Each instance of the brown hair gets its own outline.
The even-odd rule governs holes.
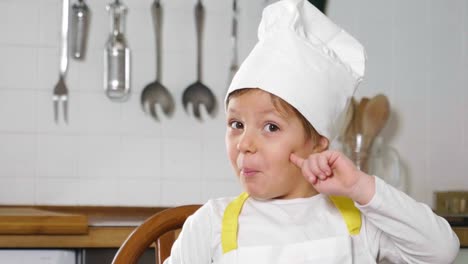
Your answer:
[[[313,142],[318,142],[321,136],[319,134],[311,124],[297,109],[281,98],[268,92],[270,96],[272,102],[274,106],[283,116],[287,117],[292,114],[298,117],[302,125],[305,132],[307,138],[312,138]],[[264,91],[258,88],[245,88],[239,89],[234,91],[230,93],[227,99],[227,103],[229,103],[229,100],[250,92],[255,91]]]

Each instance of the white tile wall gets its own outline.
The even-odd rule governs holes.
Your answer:
[[[36,93],[32,90],[28,91],[19,89],[0,89],[0,121],[0,130],[6,132],[35,132],[36,120],[37,115],[35,111],[36,99]]]
[[[133,200],[133,195],[129,196],[124,196],[122,195],[127,193],[120,190],[123,188],[132,190],[134,186],[126,186],[127,181],[120,181],[114,177],[100,178],[96,177],[94,178],[81,179],[76,187],[79,193],[78,198],[78,204],[83,205],[106,205],[118,203],[127,204]],[[142,185],[146,184],[142,181]],[[158,185],[153,183],[155,187]],[[142,187],[143,190],[146,187]]]
[[[0,171],[0,179],[9,180],[35,179],[37,163],[36,158],[36,135],[32,134],[18,133],[8,134],[10,133],[2,133],[0,137],[0,158],[1,162]]]
[[[463,41],[463,27],[462,23],[464,1],[455,1],[450,9],[435,0],[430,7],[430,13],[434,23],[431,38],[432,42],[431,52],[432,56],[429,62],[432,70],[431,81],[432,89],[430,89],[429,98],[432,112],[429,124],[429,128],[432,134],[432,151],[430,151],[430,168],[432,172],[430,179],[436,189],[440,189],[440,186],[452,189],[460,188],[459,182],[453,177],[443,177],[447,172],[447,166],[455,173],[462,175],[466,168],[466,163],[458,162],[454,162],[453,157],[462,157],[463,153],[463,145],[460,143],[463,136],[463,123],[461,114],[466,103],[465,92],[467,85],[462,83],[462,75],[468,72],[463,71],[462,50],[468,47],[462,47]],[[451,107],[439,107],[445,105]],[[439,19],[443,17],[446,19]]]
[[[359,3],[342,3],[345,1],[329,1],[330,16],[337,21],[343,21],[351,25],[342,25],[350,32],[358,37],[366,46],[368,55],[367,78],[357,92],[357,96],[371,96],[377,93],[384,93],[389,96],[393,114],[383,133],[386,142],[399,150],[405,171],[408,191],[416,199],[432,205],[433,191],[442,190],[468,190],[466,143],[466,128],[468,75],[466,52],[468,47],[466,42],[468,10],[466,1],[458,0],[451,5],[442,4],[437,1],[399,1],[359,1]]]
[[[394,31],[395,37],[394,45],[395,65],[395,76],[399,76],[394,81],[395,89],[394,98],[391,103],[393,107],[392,116],[384,136],[392,141],[398,139],[399,142],[408,142],[408,144],[399,144],[399,150],[407,175],[421,175],[417,177],[407,177],[408,190],[416,197],[430,202],[432,193],[426,191],[431,188],[428,180],[421,180],[429,176],[429,143],[429,133],[421,133],[421,129],[413,128],[425,128],[429,120],[427,113],[428,108],[429,80],[429,73],[420,69],[424,69],[429,62],[428,51],[430,43],[426,40],[431,36],[428,17],[428,8],[424,0],[407,2],[407,8],[395,13],[395,27]],[[419,155],[415,155],[415,145],[420,147]],[[422,18],[415,21],[414,16]]]
[[[24,178],[26,179],[10,177],[8,178],[0,178],[0,201],[4,204],[27,205],[36,202],[35,197],[36,181],[32,178]]]
[[[121,147],[121,138],[118,136],[113,136],[107,135],[105,136],[84,136],[79,139],[78,154],[77,161],[78,159],[78,177],[81,179],[91,180],[95,179],[104,181],[106,180],[110,181],[118,178],[121,170],[126,164],[122,158]]]
[[[161,190],[161,200],[162,204],[172,205],[176,206],[185,204],[189,204],[198,203],[202,202],[202,183],[200,179],[188,180],[168,179],[162,181]],[[216,186],[211,186],[212,189]]]
[[[81,200],[80,189],[81,182],[77,179],[70,179],[56,178],[52,179],[44,178],[39,178],[36,184],[35,197],[34,197],[36,204],[61,205],[65,204],[72,205],[79,205]]]
[[[37,175],[38,183],[40,183],[44,180],[52,179],[56,180],[65,179],[69,180],[73,179],[77,180],[78,176],[78,169],[79,146],[76,142],[80,140],[80,137],[76,136],[43,134],[39,134],[37,138],[37,153],[41,153],[37,157]]]
[[[153,206],[161,204],[161,188],[162,190],[161,181],[157,177],[153,177],[149,179],[143,179],[136,177],[133,179],[124,179],[120,181],[118,188],[118,195],[122,197],[122,199],[119,204],[123,206]]]
[[[175,138],[167,138],[162,143],[162,168],[165,172],[163,176],[164,179],[177,180],[183,181],[184,180],[191,180],[200,181],[201,177],[201,142],[197,139]]]
[[[240,183],[236,181],[234,177],[231,178],[234,180],[225,181],[227,180],[215,180],[203,181],[201,186],[202,194],[202,200],[215,199],[220,197],[233,196],[237,196],[241,192],[241,188]]]
[[[217,118],[200,123],[187,116],[181,105],[181,96],[185,88],[195,80],[195,33],[192,0],[164,0],[162,81],[173,94],[177,104],[174,118],[156,124],[141,112],[139,97],[143,87],[155,78],[154,38],[149,6],[151,1],[124,1],[129,7],[127,30],[128,42],[132,52],[132,96],[127,103],[114,103],[107,100],[102,90],[103,62],[103,47],[109,32],[109,18],[104,6],[111,0],[86,1],[91,9],[91,24],[86,60],[81,62],[71,60],[67,80],[70,91],[69,124],[54,124],[50,93],[58,78],[60,0],[2,0],[0,6],[4,14],[0,19],[0,161],[0,204],[46,204],[135,205],[149,206],[200,203],[214,197],[237,194],[240,189],[225,154],[224,141],[225,124],[222,101],[227,84],[230,55],[230,29],[231,1],[205,0],[207,18],[203,43],[203,80],[215,93],[220,103]],[[435,1],[385,1],[365,0],[356,2],[329,0],[328,13],[333,19],[365,44],[368,55],[367,78],[357,93],[357,97],[385,93],[390,97],[393,116],[383,132],[386,141],[399,150],[407,174],[408,192],[418,200],[431,204],[433,190],[467,189],[468,139],[468,39],[468,1],[455,0],[449,5]],[[264,0],[240,0],[240,58],[245,58],[256,41],[256,33]]]
[[[33,89],[38,80],[38,73],[37,69],[38,53],[36,47],[26,46],[19,44],[14,44],[2,43],[2,48],[0,51],[0,56],[2,59],[2,63],[0,66],[0,78],[2,81],[1,87],[5,89],[6,88],[19,90],[20,89]]]
[[[8,0],[0,2],[0,7],[4,14],[0,19],[0,30],[3,34],[1,42],[11,44],[33,46],[37,44],[39,39],[39,13],[36,11],[38,6],[37,4],[32,4],[27,1],[15,1]],[[11,30],[13,28],[16,30]]]

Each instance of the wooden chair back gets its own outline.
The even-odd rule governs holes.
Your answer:
[[[185,205],[167,209],[155,214],[146,220],[132,232],[119,249],[114,258],[112,264],[136,264],[141,255],[154,243],[157,263],[162,264],[165,259],[169,256],[172,245],[179,232],[175,232],[182,227],[186,219],[196,211],[201,205]]]

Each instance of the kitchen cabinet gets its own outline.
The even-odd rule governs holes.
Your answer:
[[[17,264],[28,264],[32,263],[39,264],[76,264],[76,255],[74,250],[54,250],[22,249],[0,249],[0,263]]]
[[[111,263],[118,249],[84,249],[83,252],[82,263],[76,263],[79,264],[94,264]],[[155,253],[153,249],[147,249],[144,253],[139,260],[137,264],[152,264],[156,263]]]
[[[39,264],[94,264],[111,263],[118,249],[0,249],[0,263],[17,264],[28,264],[32,263]],[[148,249],[142,256],[137,264],[152,264],[156,263],[154,250]]]
[[[468,248],[462,248],[459,253],[454,263],[455,264],[464,264],[468,263]]]

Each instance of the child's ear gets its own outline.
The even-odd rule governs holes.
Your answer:
[[[329,146],[329,141],[326,137],[320,136],[319,137],[318,141],[314,147],[313,151],[316,153],[318,153],[327,150]]]

